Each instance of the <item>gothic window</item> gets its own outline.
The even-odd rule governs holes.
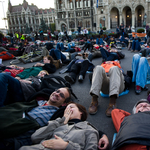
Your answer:
[[[85,11],[87,12],[84,12],[84,16],[89,16],[89,12]]]
[[[83,6],[83,4],[81,0],[80,1],[80,8],[84,7]]]
[[[18,24],[18,19],[16,17],[16,24]]]
[[[69,24],[69,28],[75,28],[75,25],[73,21],[70,21]]]
[[[88,7],[90,7],[90,0],[88,0]]]
[[[62,0],[59,0],[59,9],[62,9]]]
[[[25,17],[23,17],[23,22],[26,23]]]
[[[8,22],[10,26],[11,24],[10,19],[8,19]]]
[[[52,17],[49,18],[50,22],[52,22]]]
[[[22,20],[23,19],[19,18],[20,23],[22,24]]]
[[[82,28],[82,21],[78,21],[78,27],[80,25]]]
[[[84,0],[84,7],[87,7],[87,0]]]
[[[28,17],[29,23],[30,25],[31,22],[30,17],[29,19]]]
[[[36,24],[39,24],[39,19],[36,19]]]

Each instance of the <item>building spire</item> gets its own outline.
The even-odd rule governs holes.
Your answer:
[[[11,0],[8,0],[8,10],[11,11],[12,5],[10,1]]]
[[[28,4],[29,3],[25,0],[23,2],[23,6],[26,10],[28,5]]]

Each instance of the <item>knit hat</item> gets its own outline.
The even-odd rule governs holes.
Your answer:
[[[136,106],[139,104],[144,102],[150,104],[148,100],[146,99],[142,99],[138,101],[134,106],[132,112],[132,114],[135,114],[136,112]]]

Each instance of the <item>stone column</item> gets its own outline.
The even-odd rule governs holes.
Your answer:
[[[122,13],[119,13],[119,19],[120,17],[119,24],[120,26],[122,22]]]
[[[12,18],[13,17],[10,17],[11,27],[13,25]]]
[[[135,25],[135,12],[132,12],[132,27],[136,26]]]
[[[110,13],[108,13],[108,16],[107,19],[108,17],[107,22],[107,29],[110,29]]]
[[[54,5],[55,11],[57,8],[57,2],[56,1],[58,0],[54,0]]]

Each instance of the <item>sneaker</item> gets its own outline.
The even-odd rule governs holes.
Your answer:
[[[72,84],[76,82],[75,81],[71,76],[67,75],[63,78],[65,78],[65,80]]]
[[[136,50],[134,52],[136,53],[140,51]]]
[[[106,115],[107,117],[111,117],[111,113],[113,109],[116,109],[116,104],[109,104],[109,105],[106,111]]]
[[[79,75],[78,81],[81,82],[83,82],[83,75]]]
[[[147,91],[148,89],[149,88],[145,85],[144,89],[143,87],[142,90]]]
[[[24,63],[25,65],[26,63],[26,62],[23,58],[19,58],[18,60]]]
[[[135,88],[135,92],[136,94],[140,94],[141,92],[141,87],[137,85]]]
[[[95,96],[92,96],[92,101],[89,108],[89,114],[93,115],[97,113],[98,107],[98,98],[95,94]]]
[[[26,63],[31,63],[31,60],[26,60]]]

